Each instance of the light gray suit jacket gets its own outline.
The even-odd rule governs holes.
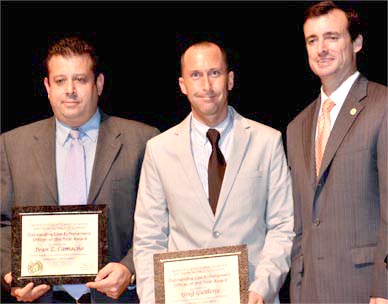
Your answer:
[[[153,257],[154,253],[244,244],[248,245],[250,289],[262,295],[267,303],[274,302],[289,270],[291,244],[294,233],[292,232],[293,220],[291,183],[280,132],[261,124],[244,118],[232,109],[234,120],[234,127],[230,153],[215,216],[213,214],[197,172],[191,149],[190,130],[191,114],[181,123],[149,141],[147,145],[140,181],[135,218],[134,251],[134,259],[137,276],[137,289],[141,302],[147,304],[154,302],[154,280]]]
[[[295,209],[295,229],[296,235],[293,246],[291,274],[291,302],[349,303],[354,302],[369,303],[369,296],[383,297],[388,298],[388,273],[384,261],[388,254],[387,244],[388,234],[387,226],[388,218],[387,176],[388,166],[387,159],[388,135],[387,130],[388,112],[387,87],[369,81],[361,75],[353,85],[342,107],[329,137],[318,179],[315,172],[315,154],[314,149],[316,124],[320,103],[320,97],[310,105],[289,124],[287,132],[288,159],[292,178]]]
[[[108,262],[120,262],[128,267],[132,271],[134,271],[132,253],[133,217],[141,166],[144,154],[145,146],[148,139],[159,133],[156,129],[139,122],[108,116],[103,114],[100,126],[88,200],[88,204],[108,204]],[[1,270],[2,276],[11,270],[11,228],[12,206],[57,205],[58,201],[55,154],[55,118],[48,118],[13,130],[0,136],[1,148]],[[110,302],[114,300],[108,298]]]

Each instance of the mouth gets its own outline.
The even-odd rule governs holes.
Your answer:
[[[75,100],[66,100],[62,101],[62,104],[69,106],[71,106],[79,104],[79,102]]]
[[[324,66],[322,67],[330,65],[334,59],[332,58],[322,58],[324,59],[319,59],[317,62],[319,66]]]
[[[197,95],[198,98],[210,100],[215,98],[219,95],[217,94],[200,94],[202,95]]]

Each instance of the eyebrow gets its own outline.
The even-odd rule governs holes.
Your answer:
[[[73,75],[70,75],[72,77],[87,76],[89,75],[86,73],[77,73]],[[52,76],[53,78],[62,77],[66,77],[69,75],[64,74],[57,74]]]
[[[334,31],[335,32],[332,31],[330,32],[326,32],[322,35],[325,36],[335,35],[339,35],[342,33],[338,32]]]
[[[336,31],[327,31],[329,32],[325,32],[324,31],[323,36],[338,35],[341,35],[341,33]],[[320,36],[316,34],[312,34],[310,35],[305,38],[306,40],[312,37],[316,37]]]

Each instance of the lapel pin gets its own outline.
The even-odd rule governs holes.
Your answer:
[[[352,108],[350,111],[351,116],[352,115],[355,115],[357,111],[356,108]]]

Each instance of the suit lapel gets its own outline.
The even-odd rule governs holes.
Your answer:
[[[56,175],[55,150],[55,118],[47,119],[47,126],[44,126],[41,128],[39,133],[32,135],[35,142],[33,146],[33,154],[43,178],[49,190],[49,191],[55,202],[58,202],[58,197]]]
[[[309,113],[307,113],[306,118],[303,122],[302,129],[302,138],[304,147],[303,152],[304,150],[304,155],[307,174],[312,186],[315,187],[316,181],[316,177],[315,154],[315,133],[320,104],[320,98],[318,98],[309,109]]]
[[[88,198],[88,204],[93,204],[97,196],[105,178],[109,171],[117,154],[118,154],[122,146],[121,137],[120,139],[121,133],[110,120],[108,115],[102,114],[102,119],[100,124],[95,158],[94,162],[90,187]]]
[[[354,84],[349,93],[342,107],[336,120],[333,128],[330,134],[326,148],[323,156],[321,168],[318,179],[319,181],[323,174],[327,169],[344,138],[359,114],[362,110],[365,104],[360,102],[366,95],[367,85],[367,79],[361,76]]]
[[[197,198],[199,203],[206,215],[210,220],[214,222],[214,218],[209,202],[207,198],[198,174],[194,160],[191,148],[190,126],[191,118],[191,114],[178,126],[176,133],[177,137],[177,154],[182,167],[182,172],[186,174],[191,186],[188,191],[192,191]]]
[[[222,185],[218,202],[216,212],[216,218],[219,216],[226,202],[228,196],[231,190],[244,157],[247,148],[249,143],[251,134],[249,130],[250,126],[246,119],[245,119],[235,111],[233,110],[234,114],[233,139],[231,148],[230,155],[226,168],[225,174]]]

